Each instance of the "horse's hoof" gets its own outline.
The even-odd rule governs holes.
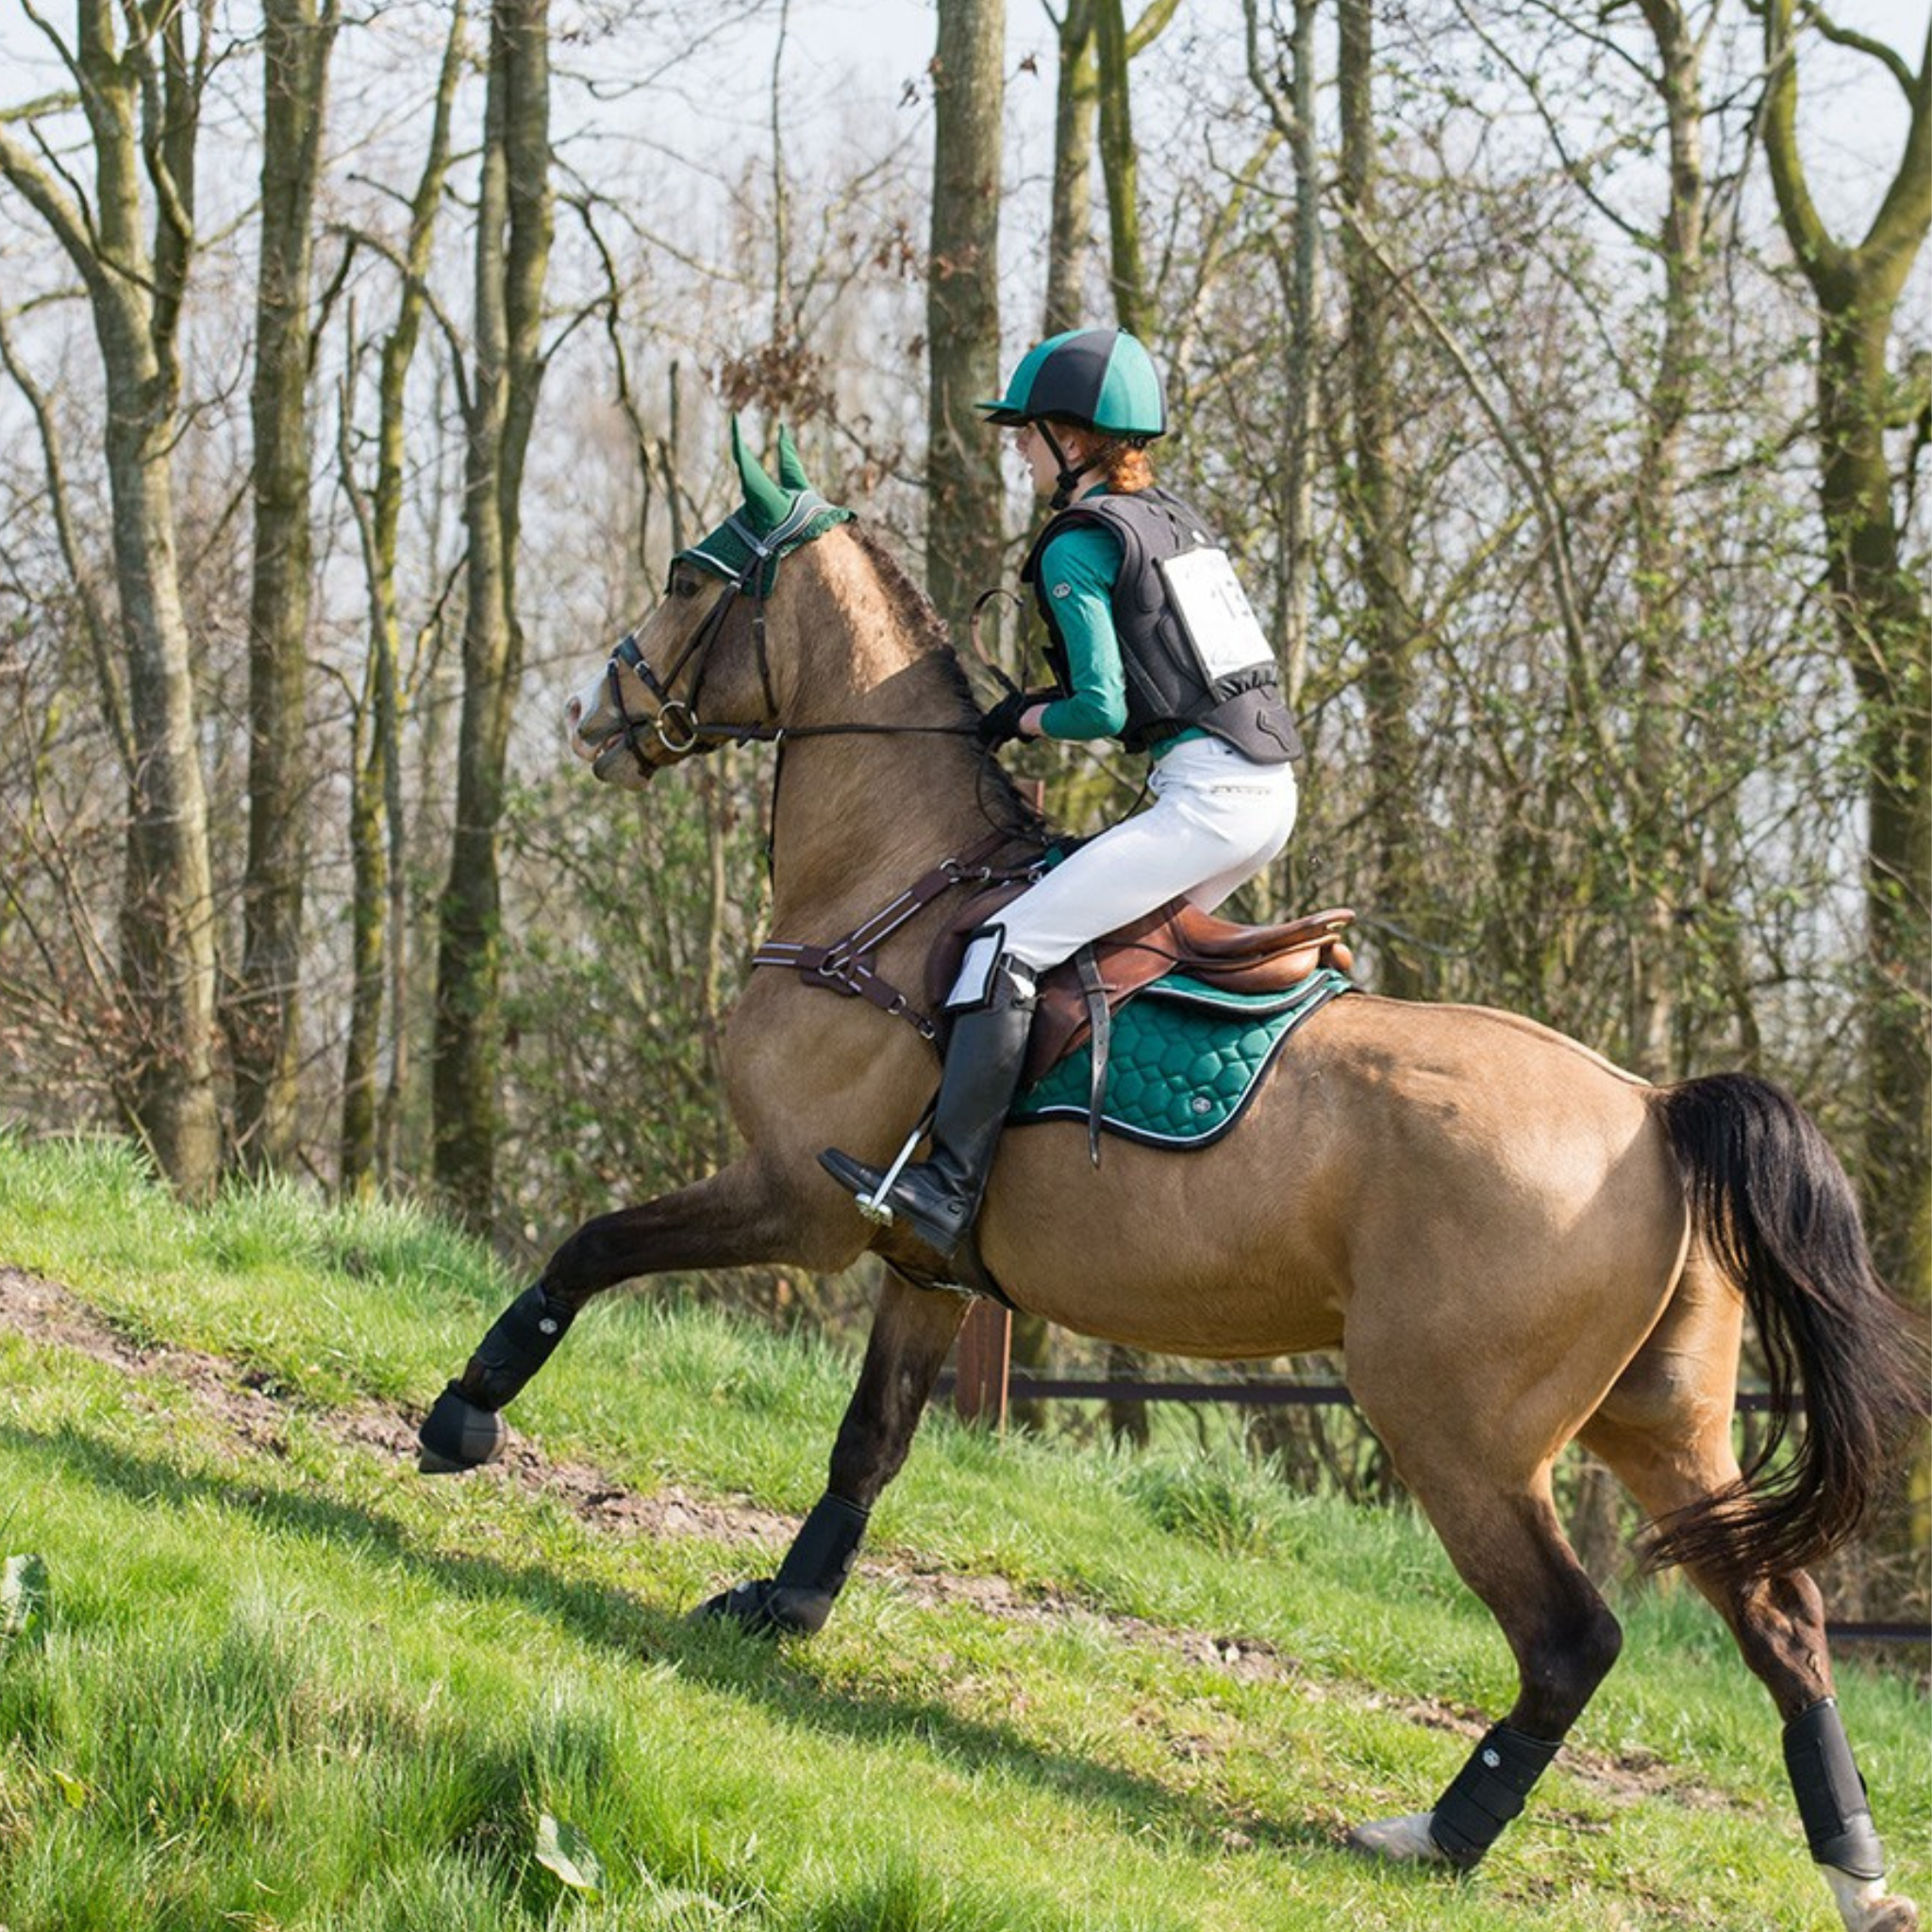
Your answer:
[[[418,1471],[426,1474],[459,1473],[490,1462],[502,1456],[509,1434],[500,1413],[476,1407],[462,1394],[458,1384],[451,1382],[441,1393],[419,1431]]]
[[[1894,1896],[1879,1901],[1874,1916],[1862,1923],[1858,1932],[1920,1932],[1921,1917],[1916,1904],[1908,1898]]]
[[[752,1634],[811,1636],[821,1630],[830,1616],[831,1593],[778,1586],[772,1578],[743,1582],[706,1601],[688,1614],[687,1622],[732,1621]]]
[[[1824,1867],[1824,1875],[1832,1890],[1847,1932],[1920,1932],[1921,1919],[1917,1906],[1908,1898],[1885,1891],[1882,1880],[1858,1880],[1832,1867]]]
[[[1418,1814],[1399,1818],[1372,1822],[1354,1827],[1346,1840],[1350,1848],[1366,1855],[1392,1861],[1449,1863],[1446,1856],[1429,1832],[1433,1814]]]

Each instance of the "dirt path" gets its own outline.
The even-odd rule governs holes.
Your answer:
[[[1293,1682],[1300,1696],[1388,1710],[1414,1723],[1474,1740],[1488,1726],[1484,1714],[1444,1700],[1390,1694],[1348,1681],[1309,1676],[1296,1658],[1265,1641],[1166,1627],[1054,1591],[1021,1591],[1005,1577],[941,1572],[907,1550],[869,1549],[864,1568],[922,1606],[964,1606],[1002,1624],[1046,1627],[1085,1621],[1128,1645],[1157,1649],[1243,1682]],[[158,1377],[190,1392],[207,1415],[232,1435],[239,1449],[280,1454],[295,1400],[270,1376],[223,1356],[163,1342],[137,1343],[72,1291],[41,1277],[0,1264],[0,1325],[36,1345],[66,1349],[120,1369],[136,1381]],[[554,1460],[514,1433],[494,1478],[559,1501],[596,1532],[620,1537],[692,1538],[770,1553],[783,1549],[797,1521],[743,1500],[704,1496],[671,1483],[645,1496],[589,1465]],[[1645,1751],[1613,1754],[1568,1746],[1562,1767],[1612,1803],[1662,1796],[1699,1808],[1742,1809],[1734,1795],[1707,1787]],[[306,1421],[344,1445],[413,1464],[416,1420],[387,1404],[362,1402],[325,1408],[300,1404]]]

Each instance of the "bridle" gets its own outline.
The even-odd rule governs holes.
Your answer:
[[[779,707],[771,675],[764,609],[783,553],[815,519],[835,508],[815,491],[802,491],[781,523],[760,536],[740,514],[729,517],[717,534],[730,534],[750,552],[748,561],[736,569],[699,547],[681,552],[672,566],[691,560],[724,579],[724,588],[661,679],[645,659],[634,629],[618,641],[608,662],[604,680],[622,741],[646,779],[658,769],[644,754],[650,737],[673,759],[728,742],[771,742],[781,747],[791,739],[849,735],[976,735],[976,724],[901,724],[862,722],[820,724],[741,724],[701,719],[697,708],[714,649],[741,595],[748,594],[754,652],[766,711],[774,717]],[[622,672],[631,670],[657,704],[653,713],[634,717],[625,701]],[[688,695],[679,699],[673,692],[687,666],[691,666]]]

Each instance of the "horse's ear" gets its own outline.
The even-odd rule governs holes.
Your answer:
[[[791,493],[773,481],[758,460],[746,447],[738,419],[734,415],[731,427],[733,455],[744,491],[744,500],[755,528],[771,529],[782,522],[790,509]]]
[[[778,431],[779,481],[787,491],[793,493],[812,489],[805,471],[798,451],[789,429],[781,425]]]

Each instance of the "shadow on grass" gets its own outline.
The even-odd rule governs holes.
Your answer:
[[[0,1444],[16,1454],[56,1460],[66,1474],[142,1506],[180,1511],[210,1504],[275,1530],[311,1540],[335,1551],[367,1549],[453,1595],[513,1604],[552,1622],[563,1632],[625,1657],[674,1662],[684,1679],[739,1698],[784,1724],[859,1743],[915,1742],[939,1763],[971,1772],[994,1770],[1096,1811],[1112,1829],[1171,1835],[1199,1852],[1224,1852],[1233,1833],[1256,1848],[1352,1858],[1333,1833],[1311,1823],[1279,1823],[1229,1812],[1208,1796],[1178,1792],[1139,1774],[1043,1746],[1008,1724],[975,1721],[933,1699],[826,1687],[791,1667],[778,1642],[717,1624],[695,1624],[611,1587],[570,1580],[547,1566],[425,1550],[406,1524],[375,1508],[239,1475],[226,1481],[113,1446],[69,1426],[43,1432],[0,1422]]]

